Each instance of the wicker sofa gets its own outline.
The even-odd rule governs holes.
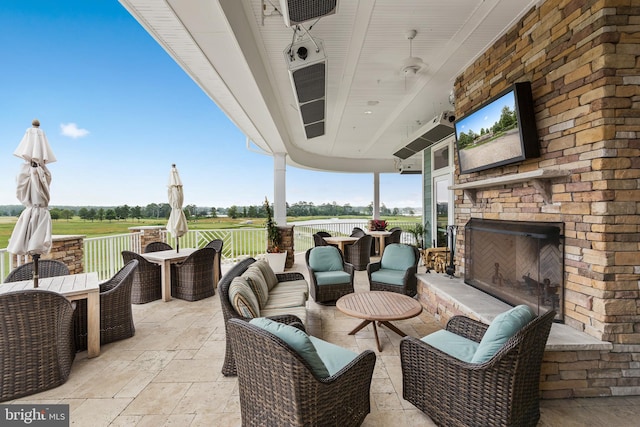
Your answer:
[[[308,284],[301,273],[293,272],[275,274],[264,260],[257,261],[253,258],[247,258],[234,266],[220,281],[218,287],[225,325],[226,339],[226,346],[225,359],[222,370],[223,376],[236,376],[236,365],[229,339],[228,321],[233,318],[247,321],[257,317],[266,317],[286,324],[299,323],[306,324],[307,313],[306,304],[309,293]],[[261,279],[266,281],[266,286]]]

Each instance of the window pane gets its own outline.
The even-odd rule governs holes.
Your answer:
[[[449,149],[448,145],[434,151],[433,156],[434,160],[433,165],[433,169],[436,170],[449,166]]]

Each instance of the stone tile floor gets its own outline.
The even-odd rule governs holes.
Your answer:
[[[68,381],[61,387],[14,401],[34,403],[66,403],[70,405],[71,426],[241,426],[237,379],[224,377],[220,372],[224,357],[225,335],[218,294],[211,298],[196,302],[188,302],[175,299],[167,303],[159,301],[133,307],[137,334],[132,338],[103,346],[99,358],[87,359],[85,351],[77,355]],[[371,349],[378,355],[371,388],[371,412],[364,421],[364,426],[434,426],[430,419],[402,398],[402,380],[399,352],[400,337],[380,327],[383,352],[377,351],[371,326],[352,336],[346,334],[360,322],[337,311],[334,307],[322,306],[309,301],[308,332],[329,341],[356,351]],[[541,426],[640,426],[640,396],[541,401]],[[416,318],[394,323],[407,334],[421,337],[441,327],[430,315],[424,313]],[[368,290],[366,272],[356,272],[356,291]],[[306,273],[303,255],[297,257],[294,269]]]

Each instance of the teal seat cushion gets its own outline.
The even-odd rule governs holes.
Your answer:
[[[319,356],[325,365],[330,375],[334,375],[357,357],[359,354],[352,351],[309,335],[309,338],[315,347]]]
[[[459,360],[470,363],[478,347],[478,343],[474,341],[453,333],[446,330],[440,330],[422,338],[421,341],[422,341],[442,351]]]
[[[416,264],[415,254],[412,246],[401,244],[391,244],[385,247],[381,261],[381,268],[384,269],[398,270],[405,271]]]
[[[342,270],[338,271],[334,271],[316,272],[314,273],[316,280],[317,286],[328,285],[332,285],[350,283],[351,279],[350,274]]]
[[[250,323],[267,331],[278,337],[288,344],[295,351],[308,362],[314,374],[320,378],[325,378],[330,376],[329,372],[319,355],[309,337],[305,332],[292,326],[281,323],[263,317],[252,319]]]
[[[374,272],[370,274],[372,281],[382,283],[400,286],[404,286],[404,277],[406,270],[402,270],[384,269],[384,268]]]
[[[332,246],[319,246],[312,249],[309,255],[309,266],[315,271],[336,271],[343,270],[343,261],[338,249]]]
[[[526,305],[519,305],[509,310],[500,314],[492,321],[484,335],[472,360],[472,363],[482,363],[488,361],[506,342],[510,338],[514,335],[528,323],[536,317],[535,313]]]

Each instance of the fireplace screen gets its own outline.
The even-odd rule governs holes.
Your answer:
[[[562,321],[564,317],[563,309],[564,289],[564,240],[562,223],[503,221],[495,220],[471,219],[465,226],[465,283],[473,286],[512,305],[526,304],[539,314],[552,309],[557,312],[556,320]]]

